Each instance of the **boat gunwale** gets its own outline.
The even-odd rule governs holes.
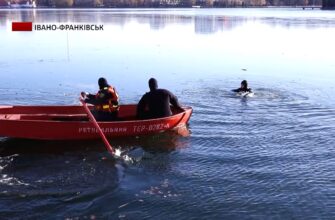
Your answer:
[[[176,118],[180,117],[182,119],[188,111],[192,111],[190,113],[191,115],[193,111],[192,107],[188,106],[182,106],[183,110],[183,111],[176,114],[174,114],[170,116],[160,118],[137,120],[116,121],[98,121],[98,124],[105,124],[103,125],[110,124],[121,124],[132,123],[153,122],[172,119],[172,118]],[[89,121],[71,121],[45,120],[19,119],[0,119],[0,123],[2,121],[7,121],[18,122],[22,121],[22,122],[51,123],[81,123],[79,124],[85,123],[89,123]],[[86,115],[85,113],[81,114],[46,114],[40,113],[42,114],[0,114],[1,115]],[[67,107],[65,106],[28,106],[31,107]],[[133,106],[133,104],[129,104],[127,105],[120,105],[123,106]],[[7,106],[0,106],[0,110],[2,108],[7,108]],[[14,107],[18,107],[16,106],[8,106],[8,108]],[[26,106],[17,106],[20,107],[28,107]],[[68,107],[73,107],[72,105]],[[184,114],[183,116],[181,115]]]

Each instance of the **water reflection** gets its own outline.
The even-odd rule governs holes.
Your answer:
[[[174,11],[170,10],[118,10],[54,10],[0,10],[0,17],[4,17],[8,24],[11,24],[11,21],[32,21],[36,23],[53,23],[57,22],[62,23],[70,22],[77,23],[102,23],[108,25],[114,25],[122,27],[132,22],[136,22],[140,24],[148,24],[151,30],[158,30],[166,28],[171,25],[193,25],[195,34],[207,34],[229,30],[242,25],[248,22],[254,22],[256,21],[273,26],[281,26],[289,28],[293,25],[296,26],[302,26],[310,28],[317,28],[321,25],[325,27],[335,27],[334,15],[324,14],[319,14],[318,10],[313,14],[300,14],[301,17],[295,17],[291,10],[281,16],[275,17],[271,15],[271,9],[263,10],[261,16],[257,16],[253,13],[247,13],[247,11],[232,9],[220,10],[204,10],[200,11],[188,10],[178,10]],[[3,19],[0,23],[1,26],[7,25]]]
[[[323,11],[273,10],[234,9],[174,10],[113,10],[75,10],[51,10],[0,10],[2,25],[6,25],[7,31],[0,28],[1,37],[0,50],[7,53],[0,53],[0,68],[5,77],[0,82],[0,93],[5,92],[7,96],[2,97],[1,103],[40,104],[77,104],[78,91],[94,91],[96,87],[96,79],[102,75],[111,80],[119,90],[124,102],[137,101],[147,90],[147,80],[151,77],[157,77],[164,88],[179,90],[174,86],[196,79],[212,77],[237,79],[235,77],[248,78],[258,76],[264,82],[264,76],[274,75],[280,77],[296,78],[298,73],[315,78],[321,78],[317,74],[322,73],[325,80],[332,79],[331,73],[334,68],[332,54],[334,47],[333,41],[335,34],[335,29],[327,26],[334,26],[335,14]],[[50,31],[12,32],[10,29],[12,20],[30,20],[37,23],[83,23],[104,24],[104,31],[85,32],[79,31]],[[26,83],[25,92],[21,88],[21,83]],[[240,71],[244,67],[249,71]]]

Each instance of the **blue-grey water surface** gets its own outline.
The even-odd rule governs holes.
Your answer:
[[[96,92],[98,77],[105,76],[119,91],[122,103],[136,103],[147,89],[147,79],[157,77],[160,86],[175,93],[182,104],[192,106],[194,110],[189,126],[190,135],[185,137],[172,133],[146,137],[136,137],[110,140],[112,145],[122,147],[136,162],[128,163],[111,159],[100,141],[41,141],[0,138],[0,219],[294,219],[334,219],[335,212],[335,13],[329,11],[290,9],[184,9],[152,10],[148,9],[68,10],[0,10],[0,105],[51,105],[78,104],[78,96],[81,91]],[[11,21],[32,21],[36,24],[104,24],[104,30],[92,32],[78,31],[51,31],[11,32]],[[246,78],[256,94],[251,98],[241,98],[230,93]]]

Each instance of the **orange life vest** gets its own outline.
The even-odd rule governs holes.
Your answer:
[[[110,112],[114,112],[119,110],[119,97],[114,87],[110,86],[111,87],[105,87],[102,89],[100,89],[96,95],[96,98],[102,98],[106,93],[106,92],[110,94],[111,96],[106,103],[98,105],[95,105],[95,109],[99,111]]]

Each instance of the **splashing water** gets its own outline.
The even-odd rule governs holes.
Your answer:
[[[132,163],[133,161],[133,159],[129,156],[127,154],[123,155],[121,154],[123,153],[120,148],[116,148],[118,149],[115,149],[114,156],[115,154],[116,158],[120,158],[124,160],[125,162],[129,162]]]

